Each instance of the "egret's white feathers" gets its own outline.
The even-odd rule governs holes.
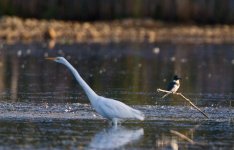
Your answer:
[[[88,85],[81,77],[77,71],[65,58],[61,57],[56,57],[55,61],[59,63],[61,63],[68,67],[68,68],[73,74],[78,82],[84,90],[90,101],[95,110],[101,115],[106,118],[114,121],[116,125],[118,119],[135,119],[144,120],[144,116],[143,113],[138,110],[134,109],[131,107],[119,101],[113,99],[107,98],[100,96],[97,95]]]
[[[144,115],[139,111],[130,107],[127,105],[119,101],[112,99],[107,98],[100,96],[99,96],[97,105],[95,102],[95,105],[97,106],[93,106],[94,108],[96,107],[96,111],[103,116],[109,119],[117,118],[118,119],[127,119],[131,118],[135,119],[144,120]]]

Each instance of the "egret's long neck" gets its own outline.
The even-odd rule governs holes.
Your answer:
[[[71,71],[75,77],[76,79],[84,90],[90,101],[92,102],[92,100],[96,98],[98,96],[89,86],[81,77],[76,69],[67,61],[64,65],[68,67]]]

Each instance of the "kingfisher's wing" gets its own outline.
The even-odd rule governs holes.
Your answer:
[[[169,83],[167,87],[167,90],[170,91],[174,88],[175,84],[176,83],[172,81],[172,82]]]

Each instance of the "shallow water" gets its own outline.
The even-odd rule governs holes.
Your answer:
[[[162,43],[154,44],[141,43],[97,44],[66,44],[56,45],[54,49],[49,49],[45,43],[34,43],[26,44],[18,43],[11,45],[1,44],[0,49],[0,118],[1,130],[0,149],[101,149],[105,148],[110,149],[177,149],[195,149],[199,148],[218,149],[234,149],[234,131],[234,93],[233,71],[234,65],[234,45],[230,44],[220,45],[191,45]],[[122,122],[121,126],[117,128],[111,127],[108,122],[96,113],[90,106],[86,96],[71,74],[63,65],[44,60],[45,56],[59,56],[65,56],[77,69],[90,86],[100,95],[120,100],[144,112],[146,116],[146,120],[142,122],[131,120]],[[163,93],[157,93],[156,88],[165,88],[166,83],[170,80],[175,73],[183,77],[180,90],[185,96],[189,98],[202,110],[208,115],[209,120],[182,99],[176,96],[170,96],[164,100],[160,99]],[[172,130],[184,134],[195,142],[188,141],[175,134]]]
[[[22,119],[20,115],[17,119],[10,118],[1,119],[1,127],[0,132],[1,136],[0,143],[0,149],[116,149],[114,148],[125,149],[175,149],[179,147],[181,149],[202,149],[206,148],[211,149],[234,149],[233,137],[234,125],[233,121],[203,120],[179,120],[175,119],[167,120],[161,119],[147,120],[143,122],[129,121],[122,123],[121,126],[113,127],[103,120],[91,118],[92,119],[68,119],[66,115],[63,117],[53,118],[48,117],[32,118]],[[194,143],[191,143],[176,135],[171,131],[175,131],[183,134],[192,139]]]

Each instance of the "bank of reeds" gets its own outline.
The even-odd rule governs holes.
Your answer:
[[[170,24],[159,22],[149,19],[144,19],[138,20],[130,19],[110,21],[87,22],[69,21],[47,20],[28,19],[24,19],[16,17],[2,17],[0,20],[0,40],[9,41],[29,41],[52,40],[56,40],[56,42],[90,42],[95,43],[118,42],[172,42],[195,43],[234,43],[234,25],[208,25],[204,26],[190,25]]]

